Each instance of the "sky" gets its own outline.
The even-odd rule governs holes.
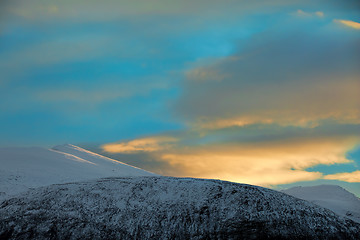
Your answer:
[[[360,196],[360,2],[356,0],[253,0],[200,0],[182,1],[160,0],[119,1],[71,0],[2,0],[0,7],[0,146],[51,146],[66,143],[71,143],[150,171],[167,176],[213,178],[280,189],[298,185],[338,184]]]

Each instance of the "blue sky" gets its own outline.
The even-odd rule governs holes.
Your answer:
[[[0,8],[0,146],[50,146],[65,143],[79,145],[163,175],[214,178],[280,188],[301,184],[308,185],[323,183],[339,184],[360,195],[359,147],[360,141],[360,48],[360,3],[352,0],[312,1],[237,1],[233,0],[217,1],[123,1],[60,1],[2,1]]]

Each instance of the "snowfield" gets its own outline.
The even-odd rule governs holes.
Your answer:
[[[61,184],[35,189],[15,198],[6,200],[0,204],[0,239],[348,239],[360,239],[360,225],[348,219],[343,218],[328,210],[317,206],[311,203],[280,192],[260,187],[215,180],[190,179],[163,177],[132,177],[128,178],[109,178],[75,183]]]
[[[349,218],[356,222],[360,223],[360,199],[340,186],[332,185],[320,185],[318,186],[300,187],[295,187],[281,191],[292,196],[309,201],[318,205],[329,209],[341,216]]]
[[[156,176],[156,175],[146,171],[106,157],[93,153],[73,145],[65,144],[66,145],[57,146],[52,149],[48,149],[35,147],[27,148],[0,148],[0,201],[22,192],[26,191],[33,188],[55,184],[80,181],[108,177],[143,176]]]

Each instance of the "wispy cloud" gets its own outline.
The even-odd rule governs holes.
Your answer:
[[[353,111],[345,112],[330,112],[327,114],[309,115],[304,117],[303,112],[281,111],[272,111],[260,113],[252,115],[248,115],[230,118],[223,118],[219,117],[215,118],[208,118],[204,117],[197,119],[197,121],[191,123],[191,126],[198,130],[230,128],[231,127],[242,127],[250,125],[259,124],[275,124],[279,126],[294,126],[306,128],[313,128],[319,125],[323,121],[329,119],[335,120],[341,123],[360,124],[360,112],[355,109]]]
[[[281,6],[286,6],[294,4],[284,0],[279,0],[270,2],[266,1],[252,1],[245,1],[225,0],[220,2],[215,0],[200,0],[180,2],[161,0],[147,1],[149,0],[140,0],[136,2],[132,2],[120,0],[105,0],[101,2],[90,0],[85,0],[63,1],[57,0],[49,2],[45,2],[40,0],[35,0],[30,3],[24,0],[19,0],[15,2],[8,4],[5,9],[7,14],[11,14],[17,16],[22,17],[28,20],[37,21],[47,18],[82,21],[106,21],[118,19],[131,16],[135,16],[139,18],[153,15],[162,16],[178,16],[186,14],[193,16],[226,16],[229,12],[236,13],[243,13],[252,10],[264,10],[263,6],[267,6],[269,9]]]
[[[302,17],[312,17],[314,16],[322,18],[325,15],[324,12],[320,11],[312,12],[307,12],[300,9],[299,8],[296,12],[296,15]]]
[[[334,22],[339,23],[347,27],[349,27],[355,29],[360,30],[360,23],[353,21],[349,20],[335,19]]]
[[[360,171],[353,171],[355,172],[343,173],[338,173],[324,176],[324,179],[333,180],[338,180],[342,181],[355,183],[356,182],[360,183]]]
[[[204,69],[198,68],[200,69],[193,69],[187,72],[186,73],[186,78],[191,81],[221,81],[225,80],[228,76],[224,73],[220,73],[215,70],[211,69]]]
[[[127,153],[148,152],[153,152],[163,150],[167,148],[173,143],[177,141],[177,139],[172,137],[158,136],[156,137],[152,137],[137,139],[125,142],[115,143],[103,144],[102,148],[105,152],[112,153]]]
[[[72,35],[71,37],[58,39],[53,39],[53,37],[46,38],[46,40],[41,39],[41,43],[26,43],[22,46],[11,51],[6,51],[0,59],[0,68],[3,73],[15,73],[18,71],[28,71],[40,67],[42,68],[58,64],[88,60],[103,56],[107,52],[101,47],[112,42],[109,38],[92,34],[81,34],[76,36]]]
[[[144,78],[133,79],[133,83],[125,82],[120,78],[116,79],[102,79],[98,82],[110,82],[113,84],[105,83],[99,85],[95,88],[87,86],[81,88],[77,86],[67,86],[67,88],[50,88],[35,92],[34,98],[41,101],[52,102],[56,103],[63,102],[69,102],[83,104],[83,103],[88,104],[88,103],[95,104],[137,96],[141,95],[145,95],[155,89],[166,89],[169,87],[169,83],[156,76],[149,76]]]

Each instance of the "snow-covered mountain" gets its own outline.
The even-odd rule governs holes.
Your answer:
[[[66,144],[49,149],[39,148],[0,148],[0,239],[360,239],[360,225],[346,218],[342,218],[331,211],[283,193],[260,187],[214,180],[190,179],[161,177],[149,172],[91,152],[73,145]]]
[[[360,223],[360,199],[353,194],[341,187],[336,185],[320,185],[318,186],[312,186],[302,187],[300,186],[291,188],[283,191],[285,193],[291,195],[295,197],[309,201],[318,205],[329,209],[338,214],[349,218]]]
[[[139,176],[154,176],[156,175],[146,171],[106,157],[99,155],[73,145],[65,144],[66,145],[57,146],[52,149],[48,149],[35,147],[27,148],[0,148],[0,201],[13,195],[27,190],[33,188],[55,184],[87,180],[108,177]]]
[[[54,185],[29,191],[20,197],[5,200],[0,206],[0,239],[348,239],[360,239],[360,225],[348,219],[340,217],[331,211],[308,202],[277,191],[254,186],[215,180],[189,179],[162,177],[132,177],[130,178],[109,178],[76,183]]]

